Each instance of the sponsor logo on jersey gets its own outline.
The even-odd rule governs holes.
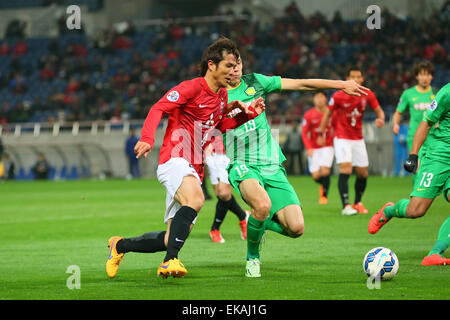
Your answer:
[[[429,110],[434,111],[437,107],[437,101],[435,100],[433,100],[431,104],[429,106]]]
[[[249,96],[254,96],[256,93],[256,91],[254,87],[248,87],[245,91],[245,93]]]
[[[166,97],[169,101],[174,102],[176,102],[179,98],[179,93],[177,91],[173,90],[174,91],[169,92]]]

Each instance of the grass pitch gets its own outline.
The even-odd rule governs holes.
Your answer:
[[[239,236],[238,220],[234,214],[228,213],[221,230],[226,242],[222,244],[211,243],[208,234],[213,219],[216,200],[207,201],[188,240],[180,253],[180,259],[188,269],[188,275],[182,279],[161,279],[156,276],[156,270],[166,253],[143,254],[133,253],[126,254],[116,278],[110,280],[105,273],[105,262],[108,255],[107,240],[114,235],[127,237],[136,236],[149,231],[165,230],[163,219],[165,204],[164,188],[155,180],[119,180],[51,182],[9,182],[0,184],[0,250],[3,260],[0,266],[0,299],[70,299],[125,299],[228,300],[353,299],[448,299],[450,292],[448,284],[450,266],[422,267],[420,262],[434,244],[440,225],[449,215],[449,205],[441,196],[436,199],[426,216],[416,220],[394,219],[375,235],[370,235],[366,229],[370,217],[386,202],[408,197],[411,189],[411,178],[390,178],[370,177],[363,200],[370,213],[366,215],[342,216],[336,176],[332,178],[328,206],[318,206],[318,187],[310,177],[289,177],[302,203],[306,226],[305,235],[294,240],[269,231],[262,252],[261,278],[249,279],[244,276],[246,244]],[[378,246],[388,247],[396,253],[400,262],[399,272],[393,280],[381,283],[381,289],[369,290],[366,284],[367,277],[362,268],[362,260],[367,250]],[[70,266],[78,266],[80,271],[80,289],[69,289],[66,284],[71,274],[66,272]],[[349,182],[350,195],[352,199],[354,175]]]

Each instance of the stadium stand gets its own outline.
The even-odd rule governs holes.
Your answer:
[[[126,119],[141,119],[145,117],[150,106],[170,87],[183,80],[197,76],[196,64],[202,49],[212,41],[212,36],[223,35],[236,39],[241,49],[246,70],[289,77],[303,77],[342,78],[349,64],[357,64],[365,70],[366,85],[376,92],[382,106],[390,113],[397,102],[402,91],[413,84],[415,80],[410,67],[419,59],[427,59],[435,63],[436,69],[433,85],[439,87],[450,79],[448,54],[450,50],[448,16],[436,13],[427,21],[401,20],[387,11],[383,12],[383,28],[388,28],[391,32],[377,32],[366,28],[365,21],[344,21],[337,12],[330,21],[319,13],[306,18],[296,6],[287,6],[283,17],[275,18],[269,26],[262,27],[251,19],[228,22],[212,22],[205,25],[188,24],[151,27],[145,30],[137,30],[132,26],[122,33],[106,29],[94,39],[90,39],[83,33],[70,32],[54,38],[35,38],[5,37],[0,42],[0,123],[97,120]],[[271,96],[271,115],[286,116],[293,119],[299,119],[307,106],[305,99],[296,93]],[[48,5],[49,1],[23,0],[7,2],[9,6],[31,6]],[[86,1],[87,5],[94,9],[101,7],[101,1]]]

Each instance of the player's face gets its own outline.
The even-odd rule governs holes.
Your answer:
[[[429,72],[425,70],[421,70],[416,77],[417,81],[418,81],[418,85],[425,88],[429,86],[430,85],[433,78],[433,75],[429,73]]]
[[[231,80],[233,76],[234,68],[236,66],[237,62],[235,56],[232,54],[226,54],[224,59],[220,61],[217,65],[213,65],[211,69],[213,77],[217,82],[220,87],[226,87]]]
[[[364,77],[362,75],[361,71],[357,70],[351,70],[349,76],[348,75],[347,80],[352,80],[356,81],[359,85],[362,85],[364,81]]]
[[[318,93],[314,95],[313,100],[314,106],[315,106],[320,109],[322,109],[326,106],[327,102],[327,99],[325,95],[321,93]]]
[[[240,80],[242,76],[242,71],[243,67],[241,58],[239,58],[238,57],[236,66],[233,69],[233,74],[232,78],[229,82],[229,85],[232,87],[236,87],[240,82]]]

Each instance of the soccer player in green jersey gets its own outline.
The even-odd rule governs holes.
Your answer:
[[[368,228],[370,233],[375,234],[393,217],[402,218],[418,218],[424,216],[437,196],[443,192],[446,200],[450,202],[450,118],[450,83],[447,83],[438,93],[426,112],[415,134],[409,157],[405,164],[405,170],[415,172],[418,166],[418,156],[420,148],[424,145],[426,150],[421,159],[421,164],[409,199],[402,199],[396,203],[388,202],[371,218]],[[421,265],[437,265],[450,264],[450,259],[446,259],[441,255],[450,244],[450,222],[448,218],[441,227],[435,246],[423,260]]]
[[[393,130],[394,134],[398,135],[401,121],[403,113],[408,109],[410,116],[407,140],[409,151],[411,150],[414,135],[421,121],[424,113],[435,97],[435,90],[431,87],[431,82],[433,78],[434,70],[433,64],[427,61],[418,63],[414,68],[414,72],[417,80],[417,85],[405,90],[401,96],[398,106],[393,117]]]
[[[246,277],[260,277],[260,266],[259,245],[265,230],[271,230],[295,239],[304,233],[304,221],[300,202],[294,189],[287,179],[286,172],[282,165],[285,158],[278,143],[273,137],[264,110],[258,116],[223,134],[226,155],[231,159],[227,169],[229,174],[228,178],[230,183],[252,209],[247,225],[247,254]],[[241,101],[248,104],[261,97],[265,99],[267,94],[284,90],[308,90],[331,89],[343,89],[346,93],[354,95],[366,95],[368,89],[358,84],[354,80],[347,81],[315,79],[289,79],[276,76],[271,77],[255,73],[242,75],[242,62],[239,58],[234,75],[228,86],[228,99]]]

